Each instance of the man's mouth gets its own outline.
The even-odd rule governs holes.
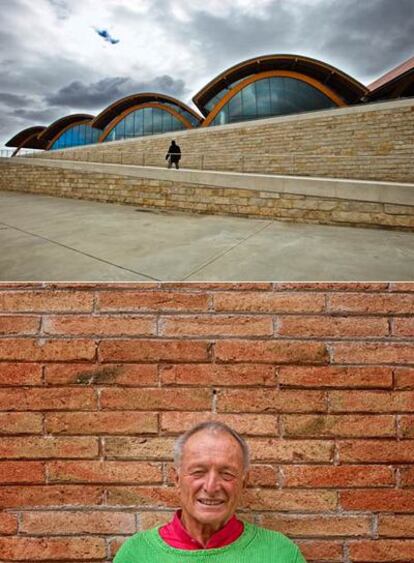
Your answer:
[[[204,505],[209,506],[218,506],[222,504],[223,504],[224,501],[219,499],[215,500],[209,499],[198,499],[198,502]]]

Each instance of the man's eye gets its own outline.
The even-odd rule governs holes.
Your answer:
[[[204,475],[203,471],[199,470],[201,471],[196,471],[191,473],[192,476],[195,477],[200,477]]]
[[[223,473],[222,472],[222,476],[225,480],[229,480],[234,479],[234,475],[230,473],[225,473],[227,472]]]

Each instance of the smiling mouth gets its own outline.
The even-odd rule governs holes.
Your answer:
[[[198,502],[205,506],[219,506],[223,504],[225,502],[222,500],[218,500],[202,499],[198,499]]]

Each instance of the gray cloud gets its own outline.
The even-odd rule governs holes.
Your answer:
[[[22,95],[0,92],[0,103],[12,107],[18,107],[25,106],[30,103],[30,99],[27,95]]]
[[[183,80],[176,80],[166,74],[149,81],[135,81],[125,77],[107,77],[95,83],[85,83],[81,81],[74,81],[58,90],[56,93],[45,97],[45,101],[49,104],[68,107],[102,109],[109,104],[118,99],[128,95],[140,92],[158,92],[174,96],[179,98],[183,96],[185,92],[185,84]]]
[[[225,69],[245,59],[259,55],[275,53],[296,53],[320,59],[341,69],[366,85],[414,54],[414,0],[269,0],[268,4],[253,0],[242,9],[236,0],[221,0],[227,11],[213,10],[209,2],[182,0],[187,21],[173,11],[180,3],[169,0],[146,0],[137,4],[110,0],[97,4],[96,12],[87,7],[89,0],[82,2],[82,15],[86,13],[90,19],[79,20],[81,0],[37,0],[36,4],[28,0],[12,0],[3,11],[0,26],[0,144],[20,129],[35,124],[49,124],[58,117],[79,111],[97,113],[117,99],[141,91],[153,91],[168,94],[188,102],[190,96]],[[114,29],[122,33],[122,41],[116,49],[102,42],[102,48],[108,61],[108,68],[87,55],[90,36],[75,35],[75,25],[90,30],[95,26]],[[167,61],[171,46],[180,49],[175,61],[156,72],[161,58],[154,63],[153,52],[164,54]],[[134,44],[134,37],[153,29],[158,43],[147,48],[140,43]],[[115,55],[126,48],[135,55],[127,64]],[[42,22],[42,12],[46,23]]]

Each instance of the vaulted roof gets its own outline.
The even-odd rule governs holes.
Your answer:
[[[200,116],[184,103],[172,97],[163,94],[155,93],[138,93],[123,98],[114,102],[97,115],[92,122],[91,125],[100,129],[104,129],[110,122],[123,112],[134,106],[150,102],[167,103],[171,104],[188,112],[199,122],[201,120]]]
[[[21,147],[35,149],[45,149],[48,142],[39,140],[38,135],[47,128],[44,126],[33,126],[22,130],[12,137],[6,144],[6,146],[11,147]]]
[[[345,102],[349,104],[358,102],[367,92],[367,88],[362,84],[342,71],[328,64],[318,60],[298,55],[279,54],[261,56],[246,60],[224,71],[206,85],[193,97],[193,101],[205,116],[209,113],[205,106],[212,98],[225,88],[230,88],[233,83],[253,74],[274,70],[288,70],[303,74],[317,80],[337,93]]]
[[[39,136],[39,140],[44,141],[48,143],[54,139],[58,134],[70,125],[74,125],[79,122],[83,122],[86,120],[92,120],[95,116],[88,114],[72,114],[58,119],[46,128]]]
[[[408,89],[412,92],[414,84],[414,56],[389,71],[370,84],[368,87],[369,91],[368,95],[369,99],[379,99],[399,97],[399,96],[404,94]],[[412,93],[408,95],[413,95]]]

